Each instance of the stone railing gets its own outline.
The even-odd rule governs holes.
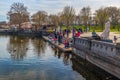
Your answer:
[[[116,46],[116,52],[118,53],[116,53],[119,57],[120,55],[120,44],[119,42]]]
[[[74,47],[76,47],[78,49],[84,49],[89,50],[90,46],[90,43],[88,39],[84,38],[75,38],[74,41]]]
[[[100,41],[84,38],[74,38],[74,46],[76,46],[72,49],[74,49],[73,52],[76,51],[75,54],[76,54],[80,57],[94,64],[108,72],[114,75],[115,76],[119,77],[120,75],[120,43],[116,44],[111,43],[107,42]],[[113,70],[114,69],[116,70]]]
[[[117,54],[116,49],[116,45],[115,45],[111,43],[100,41],[92,40],[91,43],[91,52],[96,53],[103,56],[109,56],[113,57],[116,56],[116,52]]]
[[[75,48],[80,50],[80,49],[90,52],[90,54],[93,54],[94,53],[105,57],[106,56],[114,57],[115,56],[118,54],[120,55],[119,51],[120,53],[120,46],[117,47],[115,44],[101,41],[92,40],[85,38],[74,38],[74,46]]]

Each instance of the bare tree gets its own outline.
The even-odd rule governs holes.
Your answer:
[[[33,23],[34,21],[37,26],[37,29],[41,27],[42,25],[43,24],[47,22],[47,12],[43,11],[38,11],[37,13],[33,14],[32,19]]]
[[[29,20],[29,14],[27,10],[27,6],[26,8],[23,3],[14,3],[11,5],[10,12],[9,10],[8,15],[10,20],[10,24],[14,25],[18,25],[18,29],[19,27],[20,29],[21,23],[26,22],[30,21]]]
[[[68,29],[69,25],[73,24],[75,20],[75,12],[74,8],[70,6],[66,6],[66,8],[65,6],[61,14],[61,19],[63,23],[67,26]]]
[[[91,10],[89,6],[87,7],[83,7],[80,12],[79,15],[79,20],[80,18],[85,27],[86,28],[91,15]]]
[[[118,20],[120,15],[120,10],[116,7],[106,7],[105,10],[106,10],[109,17],[111,17],[111,23],[113,28],[116,28],[114,27],[118,24]]]
[[[78,16],[78,25],[84,24],[83,23],[80,13]]]
[[[104,25],[106,21],[107,21],[109,17],[106,10],[103,8],[98,9],[100,10],[96,10],[96,17],[99,24],[102,28],[102,31],[104,29]]]
[[[50,22],[50,23],[54,25],[56,29],[59,25],[60,19],[58,15],[51,15],[49,16]]]

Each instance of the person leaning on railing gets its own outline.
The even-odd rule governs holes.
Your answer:
[[[96,30],[93,30],[92,35],[92,37],[96,37],[97,35],[95,31]]]
[[[92,33],[92,38],[96,40],[101,40],[100,36],[97,34],[96,33],[94,29]]]

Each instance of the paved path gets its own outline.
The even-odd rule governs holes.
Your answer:
[[[54,43],[54,41],[52,41],[47,37],[43,36],[44,39],[49,42],[53,45],[58,48],[64,52],[72,52],[72,47],[66,48],[65,49],[64,44],[58,45],[58,43]]]
[[[120,34],[116,34],[115,32],[110,32],[110,37],[109,37],[112,41],[114,38],[114,36],[119,37],[120,37]],[[89,32],[81,34],[81,37],[91,37],[92,36],[92,32]],[[98,32],[96,33],[100,36],[102,33],[103,32]],[[117,42],[120,43],[120,38],[118,38]],[[72,35],[72,34],[70,34],[69,36],[71,39]]]

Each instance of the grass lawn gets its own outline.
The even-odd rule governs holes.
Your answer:
[[[90,28],[89,32],[92,32],[94,30],[97,32],[102,32],[103,31],[101,27],[99,26],[91,26],[86,28]],[[112,26],[110,30],[111,32],[115,32],[119,34],[120,34],[120,26],[116,26],[113,30]],[[70,30],[74,28],[76,28],[78,30],[80,28],[82,28],[84,31],[85,27],[83,26],[69,26],[69,28]],[[65,30],[66,28],[66,26],[62,26],[62,30]],[[119,28],[119,32],[118,30]]]
[[[120,30],[119,32],[115,32],[115,34],[120,34]]]

